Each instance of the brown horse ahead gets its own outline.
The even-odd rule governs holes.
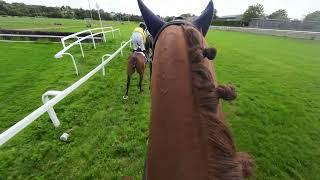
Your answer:
[[[130,55],[128,59],[127,74],[127,87],[125,96],[123,96],[123,99],[127,99],[128,97],[128,93],[130,85],[131,77],[135,70],[139,73],[140,77],[139,86],[140,90],[140,94],[143,90],[142,89],[142,83],[146,64],[145,57],[148,62],[149,62],[150,72],[150,80],[151,82],[152,66],[152,55],[153,37],[150,35],[148,35],[146,41],[145,45],[146,51],[146,56],[144,53],[140,52],[135,52]]]
[[[228,100],[232,100],[236,98],[235,90],[232,86],[218,85],[216,77],[211,60],[215,59],[216,51],[214,48],[208,48],[204,38],[209,28],[212,19],[213,11],[213,5],[212,0],[200,17],[191,23],[183,21],[174,21],[167,24],[160,19],[146,7],[142,1],[138,0],[139,7],[150,33],[155,37],[155,46],[153,60],[152,89],[152,106],[150,131],[145,173],[145,179],[152,180],[168,180],[172,179],[177,180],[181,179],[186,180],[228,179],[236,180],[248,177],[252,174],[254,163],[248,154],[236,152],[236,150],[231,133],[224,120],[220,99]]]
[[[143,52],[134,52],[129,56],[128,60],[127,71],[127,86],[125,96],[123,96],[123,99],[127,99],[128,97],[128,93],[130,85],[131,77],[136,70],[139,74],[140,78],[139,82],[140,94],[143,90],[142,89],[142,84],[145,68],[145,56]]]

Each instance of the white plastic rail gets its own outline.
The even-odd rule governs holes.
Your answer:
[[[69,87],[62,91],[49,91],[43,95],[43,101],[46,103],[40,107],[30,114],[14,125],[7,130],[0,134],[0,146],[2,145],[12,138],[21,131],[46,112],[48,112],[50,116],[50,118],[54,117],[55,118],[51,119],[54,123],[55,127],[60,125],[60,123],[53,110],[53,106],[57,104],[58,103],[75,90],[104,67],[107,64],[127,46],[131,41],[131,39],[124,44],[114,53],[107,59],[102,63],[86,75],[76,82]],[[50,100],[46,98],[51,95],[56,96]]]
[[[108,33],[112,33],[113,38],[115,37],[114,34],[114,32],[118,31],[120,36],[121,36],[121,34],[120,29],[113,29],[113,27],[104,27],[102,28],[98,28],[85,30],[68,36],[52,35],[42,35],[24,34],[0,34],[0,37],[28,37],[33,38],[31,37],[38,38],[61,38],[61,42],[64,48],[66,47],[65,41],[72,38],[77,38],[78,40],[81,39],[81,41],[80,42],[86,39],[91,38],[95,49],[96,47],[94,36],[96,36],[102,34],[103,34],[103,38],[105,42],[106,41],[106,37],[105,34]],[[81,38],[77,36],[82,34],[84,33],[89,33],[91,34]],[[101,32],[95,33],[92,32],[97,30],[101,30]],[[107,29],[112,29],[108,31],[106,31],[104,30]]]
[[[229,31],[246,32],[251,33],[268,35],[277,36],[287,37],[294,38],[306,39],[311,40],[320,40],[320,32],[305,31],[285,30],[271,29],[253,28],[241,27],[237,27],[217,26],[211,26],[210,29],[214,29],[221,30]]]
[[[98,28],[85,30],[68,36],[61,38],[61,42],[64,48],[56,54],[55,55],[54,57],[57,59],[62,58],[64,54],[69,55],[72,59],[75,70],[77,75],[79,75],[77,65],[74,58],[72,54],[68,53],[66,53],[69,49],[73,47],[74,45],[79,44],[80,46],[82,57],[84,57],[84,54],[81,42],[82,41],[91,37],[92,39],[93,45],[96,50],[96,44],[94,40],[94,36],[104,33],[110,33],[110,31],[113,35],[114,37],[114,32],[118,30],[120,37],[121,35],[120,29],[114,29],[111,27],[103,27],[105,28]],[[65,42],[67,40],[71,38],[77,38],[78,40],[70,44],[66,47]],[[91,32],[89,33],[91,34],[84,37],[80,38],[76,35],[78,35],[86,32]],[[93,34],[92,33],[97,30],[101,30],[102,29],[102,32],[100,32]],[[109,31],[104,31],[104,29],[113,29]],[[130,42],[130,46],[131,48],[131,44]],[[122,50],[121,53],[122,55]]]
[[[101,62],[102,64],[105,60],[105,57],[109,57],[113,55],[107,54],[106,54],[103,56],[102,56],[101,60],[102,58]],[[102,71],[104,77],[105,75],[105,66],[103,66]],[[121,46],[123,45],[122,43]],[[121,52],[122,52],[122,51],[121,50]]]
[[[95,45],[94,36],[101,34],[103,34],[104,41],[106,41],[106,39],[105,34],[111,32],[113,35],[114,38],[114,31],[121,31],[118,29],[113,29],[113,27],[103,27],[101,28],[88,29],[80,32],[75,33],[65,37],[61,38],[61,42],[64,48],[66,47],[65,41],[72,38],[78,38],[79,40],[78,36],[84,33],[89,33],[91,34],[86,36],[82,38],[81,37],[81,41],[80,42],[91,37],[95,48]],[[102,31],[94,34],[93,32],[98,30]],[[105,31],[105,29],[112,29],[109,31]]]
[[[78,69],[73,56],[72,54],[66,52],[75,45],[78,44],[80,45],[81,53],[82,53],[82,57],[84,57],[84,53],[83,48],[81,42],[86,39],[91,38],[92,38],[93,43],[95,50],[96,48],[96,44],[94,38],[94,36],[96,36],[100,34],[103,34],[105,39],[105,34],[108,33],[112,33],[114,38],[114,32],[118,31],[120,36],[121,36],[121,34],[120,29],[113,29],[113,27],[105,27],[101,28],[97,28],[85,30],[65,37],[61,38],[61,42],[64,48],[60,51],[54,56],[57,59],[62,58],[64,54],[71,56],[73,63],[75,67],[76,73],[78,76]],[[79,39],[67,46],[66,47],[65,41],[72,38],[76,38]],[[91,34],[81,38],[79,37],[77,36],[84,33],[88,32]],[[100,32],[93,34],[94,30],[95,32],[96,30],[100,30],[103,32]],[[112,29],[108,31],[104,31],[104,29]],[[130,46],[131,48],[131,43]]]
[[[77,44],[79,44],[81,48],[81,51],[84,58],[84,53],[83,51],[81,42],[86,39],[91,38],[93,42],[94,47],[96,50],[96,44],[94,38],[94,36],[96,36],[100,34],[102,34],[102,32],[100,32],[94,34],[91,32],[93,31],[88,30],[84,31],[70,35],[61,39],[62,44],[64,48],[64,49],[60,51],[65,51],[69,49],[73,46]],[[65,41],[72,38],[77,38],[78,40],[72,43],[68,46],[66,48]],[[81,38],[77,36],[79,33],[83,33],[88,31],[90,31],[90,35],[88,35],[84,37]],[[120,29],[112,29],[114,30],[106,31],[103,32],[104,34],[107,33],[118,31],[121,36]]]

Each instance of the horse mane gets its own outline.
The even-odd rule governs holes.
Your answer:
[[[202,129],[202,135],[207,153],[207,166],[209,179],[242,179],[251,175],[254,164],[249,155],[245,153],[237,153],[231,133],[224,121],[223,115],[220,102],[220,98],[228,100],[234,99],[236,95],[233,87],[227,86],[218,86],[215,82],[214,76],[205,64],[204,62],[208,52],[203,38],[200,32],[193,27],[187,24],[181,25],[188,48],[188,55],[191,63],[192,89],[195,106],[195,111],[196,111],[194,119],[200,122]]]

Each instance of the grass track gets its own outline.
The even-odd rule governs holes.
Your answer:
[[[219,81],[234,84],[238,87],[239,99],[232,104],[225,104],[226,113],[233,129],[238,147],[242,150],[248,150],[255,156],[257,163],[257,179],[320,179],[320,169],[318,165],[320,161],[320,144],[318,131],[320,127],[320,96],[319,92],[320,84],[319,76],[320,64],[320,43],[316,41],[301,40],[248,34],[232,32],[217,32],[208,34],[208,44],[216,45],[219,51],[216,65]]]
[[[0,16],[0,30],[1,28],[8,29],[21,29],[25,30],[44,31],[53,31],[74,32],[79,32],[79,31],[87,29],[85,20],[64,19],[54,18],[44,18],[22,17],[14,17],[10,16],[4,17]],[[109,21],[103,21],[103,26],[107,26],[112,25],[119,24],[121,23]],[[92,21],[92,28],[100,27],[100,25],[99,21],[94,20],[96,21]],[[59,23],[63,25],[55,25],[55,23]]]
[[[226,116],[232,129],[239,149],[250,152],[256,159],[257,166],[256,179],[320,179],[320,146],[318,130],[320,126],[320,96],[319,92],[320,84],[319,76],[320,64],[319,42],[230,32],[212,31],[207,36],[209,45],[218,48],[219,52],[215,63],[219,82],[237,85],[239,97],[234,103],[223,103]],[[138,76],[135,75],[131,86],[129,100],[124,102],[121,98],[124,91],[126,79],[126,57],[117,57],[108,65],[106,76],[98,74],[56,106],[55,109],[63,125],[56,130],[46,114],[40,118],[0,149],[0,179],[77,179],[94,178],[117,179],[123,175],[130,175],[141,178],[145,152],[150,106],[150,97],[148,93],[148,72],[144,84],[144,94],[138,94]],[[41,105],[40,95],[49,89],[62,90],[77,80],[71,62],[67,57],[60,61],[53,59],[53,54],[62,48],[58,44],[6,44],[0,43],[0,50],[7,53],[0,54],[0,133]],[[97,65],[102,54],[115,52],[122,40],[116,38],[111,45],[100,44],[97,50],[92,51],[90,45],[85,46],[86,59],[81,59],[78,47],[73,50],[80,64],[81,77]],[[58,140],[63,131],[74,128],[69,143],[63,143]],[[124,31],[124,37],[129,37],[130,30]]]

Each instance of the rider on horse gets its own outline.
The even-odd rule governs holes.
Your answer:
[[[146,44],[147,35],[145,31],[146,31],[146,26],[143,22],[139,24],[139,27],[135,28],[132,35],[131,39],[133,44],[133,52],[138,51],[140,49],[146,56],[145,42]]]

